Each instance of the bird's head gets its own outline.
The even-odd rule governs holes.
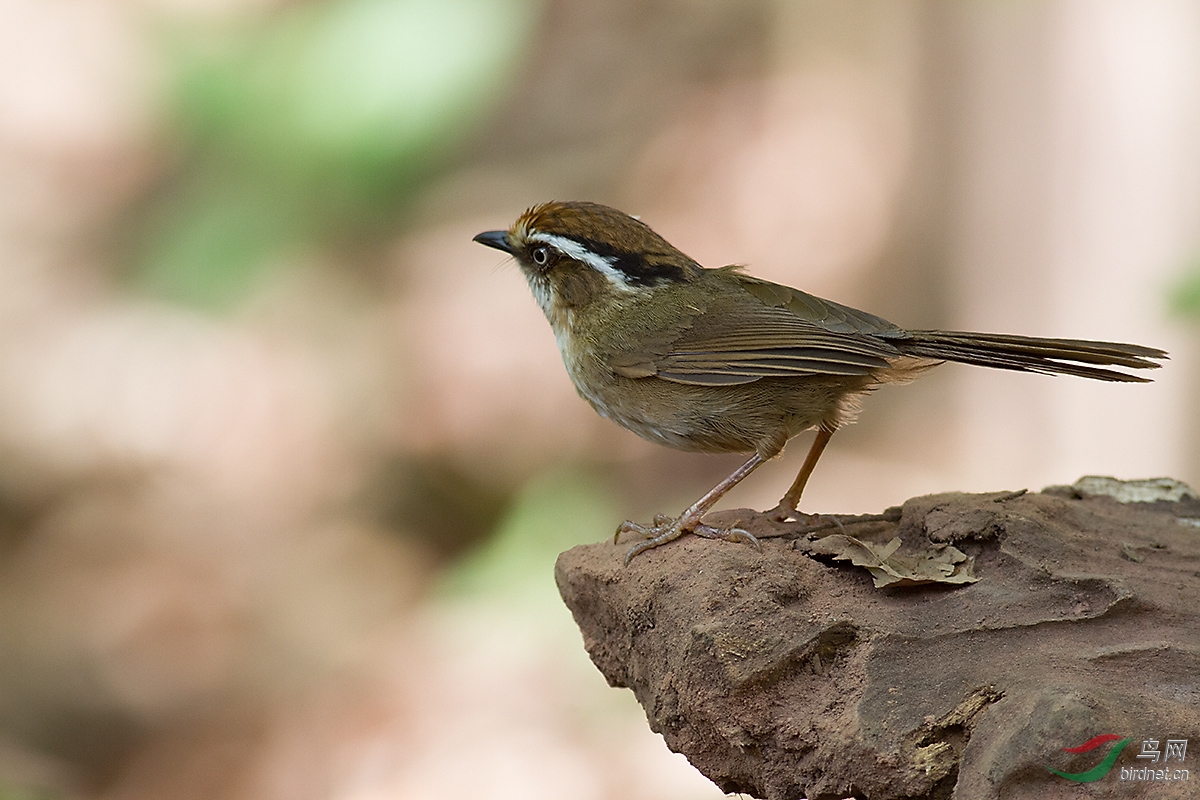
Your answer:
[[[539,303],[554,324],[556,315],[567,309],[582,309],[599,302],[618,302],[642,296],[662,285],[687,281],[699,267],[696,262],[672,246],[640,220],[607,206],[588,202],[550,202],[532,207],[521,215],[508,230],[487,231],[474,237],[474,241],[510,254],[516,259]]]

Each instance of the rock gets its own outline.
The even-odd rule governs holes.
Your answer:
[[[891,556],[898,536],[910,560],[952,544],[973,565],[975,583],[901,583],[879,590],[865,568],[809,552],[812,526],[775,522],[747,509],[710,515],[709,522],[738,523],[762,540],[761,552],[749,546],[687,537],[621,564],[629,543],[581,545],[561,555],[555,568],[558,587],[583,634],[586,650],[612,686],[632,688],[654,730],[724,791],[770,799],[1054,797],[1078,788],[1050,770],[1075,775],[1107,770],[1089,785],[1087,797],[1200,797],[1200,550],[1200,502],[1193,491],[1171,491],[1153,502],[1118,502],[1110,492],[1067,492],[921,496],[866,523],[847,517],[819,532],[849,537]],[[1190,781],[1121,780],[1144,768],[1189,771]],[[1190,740],[1193,753],[1162,762],[1168,741]],[[1102,733],[1126,738],[1067,754]],[[1159,742],[1160,761],[1137,758],[1148,741]],[[1119,747],[1115,765],[1104,757]]]

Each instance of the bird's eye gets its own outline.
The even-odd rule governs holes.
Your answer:
[[[532,261],[538,266],[544,266],[548,263],[549,257],[548,247],[540,246],[532,250],[531,255]]]

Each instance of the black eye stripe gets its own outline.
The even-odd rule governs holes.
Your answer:
[[[569,237],[584,248],[609,262],[613,268],[619,271],[631,285],[650,286],[666,282],[677,282],[685,279],[684,271],[680,266],[654,258],[647,258],[646,254],[621,250],[605,242],[581,237]]]

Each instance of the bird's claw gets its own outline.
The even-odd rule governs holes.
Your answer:
[[[796,518],[800,515],[798,511],[795,507],[790,505],[785,501],[781,500],[777,506],[769,511],[765,512],[768,518],[775,522],[786,522]]]
[[[687,533],[692,533],[707,538],[754,545],[757,550],[761,551],[761,543],[748,531],[739,527],[719,528],[696,521],[690,521],[682,517],[674,520],[662,514],[654,516],[654,524],[649,527],[627,520],[617,528],[614,538],[615,544],[622,533],[632,532],[642,536],[643,540],[634,545],[625,556],[624,562],[627,566],[632,559],[641,553],[672,541]]]
[[[619,525],[614,534],[613,544],[617,544],[622,533],[635,533],[644,538],[653,538],[665,527],[673,522],[670,517],[662,513],[654,515],[652,527],[648,527],[627,519]]]
[[[616,527],[612,543],[617,544],[621,535],[625,533],[635,533],[643,537],[650,537],[650,529],[638,523],[628,520],[626,520]]]
[[[728,528],[717,528],[699,522],[690,532],[703,537],[713,539],[719,539],[733,543],[747,543],[752,545],[761,552],[762,548],[759,540],[748,531],[735,525]]]
[[[821,514],[807,514],[788,506],[785,502],[781,502],[777,507],[765,513],[770,520],[781,523],[790,521],[803,522],[808,525],[814,525],[826,519],[831,519],[837,527],[842,528],[840,520],[832,516]]]

